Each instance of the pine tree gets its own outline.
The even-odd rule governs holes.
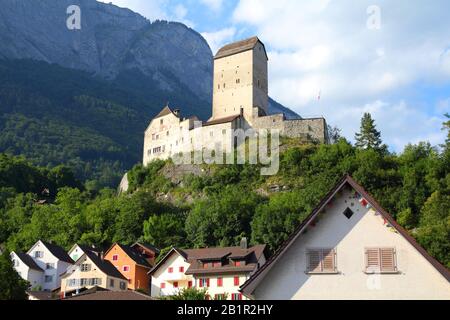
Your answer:
[[[365,113],[361,121],[361,125],[360,132],[355,134],[356,143],[356,147],[363,149],[369,149],[382,150],[384,146],[382,145],[381,134],[376,128],[375,122],[372,118],[370,113]]]

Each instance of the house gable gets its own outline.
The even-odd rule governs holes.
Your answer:
[[[380,299],[425,298],[450,298],[449,272],[416,243],[368,193],[350,177],[346,175],[336,186],[268,262],[245,283],[240,290],[248,296],[259,299]],[[399,273],[378,275],[373,278],[364,272],[366,263],[364,250],[369,247],[395,248]],[[337,272],[333,275],[317,275],[309,274],[307,265],[308,253],[312,249],[336,249]],[[382,288],[370,290],[370,281],[375,279]],[[351,215],[346,209],[352,210]]]

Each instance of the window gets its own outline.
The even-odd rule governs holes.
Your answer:
[[[218,278],[217,281],[217,287],[223,287],[223,278]]]
[[[91,271],[91,265],[89,264],[82,264],[80,267],[81,272],[87,272]]]
[[[114,279],[110,279],[110,284],[109,282],[110,287],[114,287],[115,286],[115,282]]]
[[[214,132],[212,130],[210,133],[210,137],[213,137],[214,136]]]
[[[234,264],[236,267],[240,267],[241,265],[241,261],[235,261]]]
[[[45,269],[49,270],[51,269],[55,269],[55,264],[53,263],[46,263],[45,265]]]
[[[218,88],[220,91],[220,85],[219,83]]]
[[[51,283],[53,280],[53,276],[47,276],[46,274],[45,279],[45,283]]]
[[[323,273],[325,274],[330,273],[337,273],[336,264],[336,251],[333,249],[318,249],[316,250],[308,250],[308,273]]]
[[[179,283],[178,282],[174,282],[173,285],[174,288],[178,288],[179,287]]]
[[[127,287],[126,282],[121,281],[120,284],[120,289],[122,290],[126,290]]]
[[[239,286],[240,285],[240,281],[239,277],[234,277],[234,286]]]
[[[234,293],[231,295],[231,299],[234,300],[243,300],[242,297],[243,297],[242,294],[238,293]]]
[[[14,267],[18,267],[19,266],[19,262],[17,260],[13,259],[12,262],[12,263]]]
[[[160,125],[163,125],[164,124],[164,120],[162,118],[160,121]]]
[[[226,84],[224,82],[223,86],[224,90],[226,88]]]
[[[205,287],[209,287],[210,285],[210,280],[207,278],[202,278],[200,279],[199,280],[199,287],[201,288]]]
[[[114,261],[118,261],[118,255],[113,255],[112,261],[113,260]]]
[[[169,136],[169,131],[167,131],[166,134],[166,136]]]
[[[205,269],[209,268],[209,263],[203,263],[203,268]]]
[[[168,268],[168,273],[173,273],[173,269],[174,271],[173,267],[169,267],[171,268]]]
[[[343,213],[349,220],[354,214],[354,212],[349,208],[347,208]]]
[[[154,142],[156,135],[155,134],[152,134],[152,139]]]
[[[101,279],[99,278],[94,278],[92,282],[92,285],[95,286],[101,285]]]
[[[192,281],[188,281],[188,288],[192,288],[193,284],[193,282]]]
[[[224,294],[216,294],[215,296],[215,300],[226,300],[226,295]]]
[[[179,267],[179,271],[180,273],[184,273],[184,267]]]
[[[130,271],[130,267],[128,266],[123,266],[123,272],[129,272]]]
[[[395,248],[368,248],[365,253],[366,257],[366,273],[394,273],[398,272],[396,257],[396,252]]]
[[[236,84],[240,84],[240,79],[236,79]]]
[[[222,132],[223,135],[226,135],[226,129],[223,129]],[[225,111],[226,111],[226,110],[225,109]]]
[[[34,255],[36,259],[37,258],[43,258],[44,254],[44,252],[42,251],[35,251]]]
[[[166,283],[161,283],[160,287],[162,288],[160,289],[165,289],[166,287]]]

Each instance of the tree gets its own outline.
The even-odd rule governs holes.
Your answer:
[[[29,283],[22,279],[19,275],[14,269],[12,263],[10,259],[9,253],[5,252],[0,257],[0,300],[26,300],[27,298],[26,290],[28,289]]]
[[[370,113],[365,113],[361,121],[361,125],[360,132],[355,134],[356,143],[356,147],[363,149],[371,149],[380,150],[384,147],[382,145],[381,134],[376,128],[375,122],[372,118]]]
[[[342,130],[336,126],[332,127],[333,126],[328,125],[328,134],[329,140],[331,144],[337,143],[342,137]]]
[[[185,288],[181,290],[176,294],[166,298],[167,300],[188,301],[195,301],[208,300],[208,295],[207,290],[203,289],[204,290],[200,290],[196,288]]]
[[[144,242],[151,243],[159,248],[165,248],[171,246],[183,246],[186,237],[184,229],[185,219],[181,214],[170,214],[155,215],[151,216],[148,220],[144,222],[144,226],[143,231],[144,231],[143,240]]]

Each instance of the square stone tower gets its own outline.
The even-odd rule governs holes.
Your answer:
[[[256,36],[249,39],[233,43],[225,46],[219,50],[214,58],[214,76],[213,99],[213,114],[211,120],[215,120],[243,113],[246,120],[251,123],[254,116],[264,116],[268,114],[268,56],[264,45]]]

